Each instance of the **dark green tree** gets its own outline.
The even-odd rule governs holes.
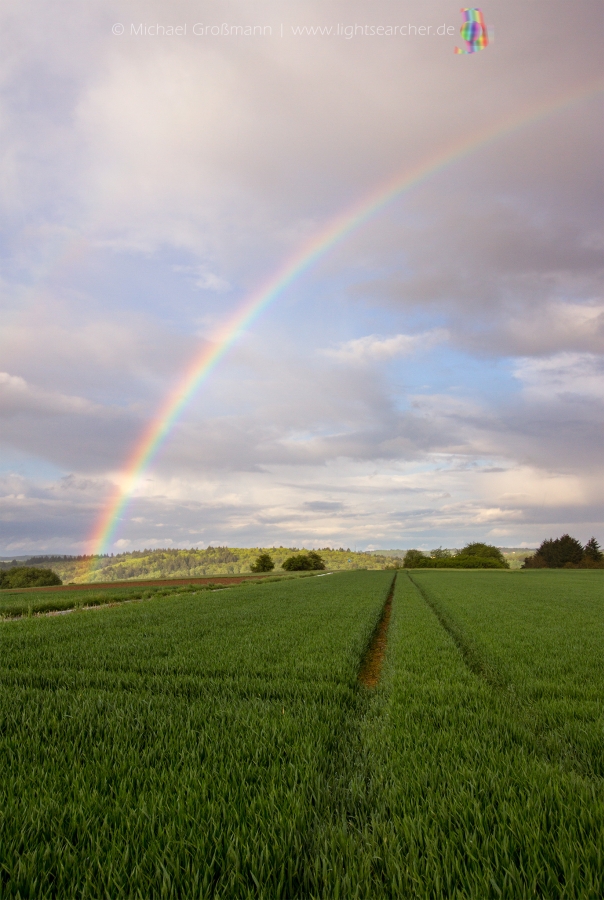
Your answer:
[[[50,569],[23,566],[16,567],[1,573],[0,584],[0,588],[19,588],[61,585],[62,582],[58,575]]]
[[[496,560],[501,563],[506,563],[505,559],[500,549],[493,545],[489,545],[485,543],[477,542],[468,544],[458,552],[457,556],[466,557],[478,557],[482,559],[487,559],[491,558]]]
[[[256,560],[250,567],[252,572],[259,573],[272,571],[276,565],[269,554],[265,552],[260,554],[256,559]]]
[[[282,564],[282,568],[287,571],[321,570],[325,569],[325,564],[321,556],[314,550],[304,554],[293,555],[285,560]]]
[[[452,555],[449,550],[440,547],[430,551],[431,558],[438,559],[448,558]]]
[[[308,557],[311,562],[311,570],[323,570],[326,568],[325,563],[323,559],[317,551],[311,551],[308,553]]]
[[[601,561],[604,557],[599,544],[595,537],[591,537],[585,546],[583,553],[584,557],[590,561],[597,562]]]
[[[535,552],[532,556],[524,558],[524,562],[521,568],[525,569],[542,568],[546,568],[547,566],[546,562],[543,556]]]
[[[407,551],[404,559],[403,568],[414,568],[421,564],[421,562],[425,557],[423,552],[419,550],[415,549],[411,549]]]
[[[561,568],[568,564],[577,565],[581,563],[583,556],[583,548],[580,542],[568,534],[564,534],[560,538],[544,540],[536,552],[530,564],[525,567],[532,568],[546,567],[551,568]]]

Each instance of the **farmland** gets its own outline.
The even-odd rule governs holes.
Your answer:
[[[335,826],[325,832],[325,854],[338,848],[340,895],[355,896],[470,897],[600,897],[604,895],[604,788],[602,778],[604,581],[598,573],[522,573],[489,572],[463,573],[429,570],[398,577],[386,664],[377,698],[361,726],[359,766],[346,807],[354,827]]]
[[[200,593],[204,591],[221,589],[226,585],[243,581],[242,577],[222,577],[218,576],[213,579],[149,581],[131,583],[70,585],[59,587],[8,590],[0,592],[0,619],[37,615],[54,612],[62,612],[106,606],[158,597],[173,596],[184,593]],[[309,573],[296,572],[289,574],[282,573],[276,576],[248,576],[245,580],[249,583],[271,583],[278,581],[309,577]]]
[[[355,572],[264,584],[243,584],[217,592],[189,590],[68,616],[30,618],[0,623],[0,897],[367,897],[601,897],[604,893],[603,695],[604,583],[600,571],[473,571],[419,570],[397,574],[381,676],[377,687],[368,690],[357,679],[390,590],[394,572]]]

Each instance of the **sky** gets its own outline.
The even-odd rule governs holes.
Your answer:
[[[483,51],[459,55],[461,10],[449,0],[201,0],[194,2],[143,0],[10,0],[0,11],[0,555],[129,551],[143,548],[228,546],[343,546],[359,549],[457,547],[474,540],[520,548],[569,532],[584,542],[593,534],[604,544],[603,376],[604,320],[602,229],[604,137],[601,83],[604,18],[601,0],[490,0],[481,7],[491,40]],[[139,474],[105,547],[93,541],[134,449],[192,363],[255,291],[339,215],[384,185],[491,127],[499,136],[452,160],[364,220],[288,285],[242,333],[191,397],[152,460]]]

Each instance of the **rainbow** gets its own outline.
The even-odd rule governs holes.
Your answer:
[[[237,340],[274,301],[298,278],[340,241],[402,194],[468,155],[509,134],[558,112],[580,100],[589,99],[604,90],[604,80],[600,79],[539,106],[515,115],[463,138],[415,166],[397,174],[336,216],[296,250],[267,281],[250,294],[216,334],[213,341],[196,356],[174,389],[167,395],[155,416],[143,431],[126,463],[119,483],[95,525],[89,544],[93,555],[99,556],[110,546],[122,517],[143,474],[149,467],[195,393]],[[91,572],[96,567],[93,559]]]

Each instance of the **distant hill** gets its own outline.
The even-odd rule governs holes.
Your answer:
[[[224,546],[204,549],[163,549],[135,551],[92,559],[88,556],[53,555],[8,557],[0,560],[0,571],[5,571],[15,565],[39,566],[53,569],[64,583],[106,582],[158,578],[179,578],[250,573],[251,564],[261,552],[268,552],[272,557],[278,570],[285,558],[305,548],[232,548]],[[403,559],[407,549],[385,549],[357,552],[342,548],[324,548],[319,550],[329,570],[364,569],[382,569],[393,565],[393,558]],[[533,554],[535,550],[523,548],[500,548],[511,568],[520,568],[525,557]]]
[[[380,549],[376,550],[365,551],[366,555],[371,555],[389,557],[403,558],[408,550],[406,549]]]
[[[209,547],[205,550],[193,549],[165,549],[137,551],[93,559],[89,557],[52,556],[26,557],[28,565],[50,566],[65,583],[106,582],[158,578],[179,578],[250,573],[250,566],[261,552],[269,552],[278,571],[284,559],[305,548],[231,548],[225,547]],[[334,571],[349,569],[382,569],[392,564],[392,559],[378,554],[370,555],[345,549],[322,548],[318,551],[325,561],[327,569]]]

